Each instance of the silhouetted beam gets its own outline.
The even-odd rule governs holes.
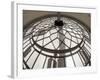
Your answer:
[[[52,60],[53,62],[52,58],[49,58],[48,61],[47,68],[51,68],[52,66]]]
[[[55,60],[53,60],[53,68],[54,68],[58,67],[56,66],[57,64]]]

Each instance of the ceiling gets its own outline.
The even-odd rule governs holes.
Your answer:
[[[27,10],[23,10],[23,25],[25,25],[34,19],[36,19],[36,18],[50,14],[57,14],[57,12],[53,12],[49,11],[51,12],[47,11],[35,11]],[[90,21],[91,23],[91,15],[88,13],[79,13],[65,12],[61,12],[61,14],[62,14],[73,17],[81,21],[87,25],[87,27],[91,28],[90,27],[91,25]]]

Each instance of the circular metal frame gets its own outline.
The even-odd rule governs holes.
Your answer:
[[[35,25],[33,24],[43,19],[49,18],[52,17],[57,17],[57,15],[55,14],[51,15],[48,15],[37,18],[33,20],[29,23],[25,25],[23,29],[24,33],[30,28],[33,26],[33,28],[32,28],[31,32],[27,35],[24,34],[23,36],[24,38],[28,36],[30,36],[30,40],[31,46],[29,46],[34,48],[34,49],[36,52],[47,57],[54,58],[63,58],[71,56],[75,54],[80,51],[83,46],[84,46],[85,42],[85,37],[84,32],[80,26],[78,27],[80,27],[82,31],[82,35],[83,37],[80,42],[80,44],[79,42],[76,46],[66,49],[59,50],[51,49],[47,48],[38,44],[37,41],[34,40],[34,36],[36,35],[32,35],[33,31],[36,27],[36,25],[34,26],[32,25]],[[79,24],[81,24],[87,32],[88,34],[89,35],[90,35],[90,31],[91,32],[89,27],[85,24],[79,20],[75,18],[70,16],[60,14],[62,15],[59,16],[71,19]],[[70,52],[71,52],[71,54],[59,55],[60,56],[56,55],[51,55],[53,54],[57,54],[55,53],[59,54],[66,53]],[[29,67],[23,58],[24,65],[25,64],[27,68],[28,70],[29,68]],[[39,51],[37,48],[40,48],[39,49],[44,51],[48,53],[47,54],[43,52]],[[86,62],[85,67],[89,62],[90,64],[90,58],[88,62],[87,60],[87,64]],[[71,51],[76,50],[74,53]],[[77,50],[75,49],[80,48]],[[36,48],[35,47],[34,46],[38,47]]]
[[[54,53],[57,53],[57,54],[67,53],[67,52],[70,52],[78,48],[78,47],[80,47],[81,44],[84,43],[84,33],[82,33],[83,37],[80,43],[78,43],[78,45],[74,46],[75,47],[69,48],[69,49],[63,49],[63,50],[54,50],[54,49],[45,48],[45,47],[38,44],[34,39],[33,37],[35,36],[33,35],[32,38],[31,38],[35,46],[36,45],[39,48],[44,51],[49,52],[52,54],[53,53],[54,54]],[[53,14],[53,15],[46,15],[46,16],[43,16],[35,19],[36,19],[32,20],[31,24],[26,24],[29,25],[28,28],[30,28],[36,22],[47,18],[56,17],[58,16]],[[60,15],[60,17],[65,17],[65,18],[68,18],[71,19],[79,23],[80,24],[84,26],[87,26],[83,23],[82,22],[75,18],[70,16],[66,16],[66,15]],[[32,30],[34,30],[36,27],[35,25]],[[50,56],[50,55],[46,54],[46,56]],[[31,34],[30,35],[34,32],[31,31]],[[56,58],[58,57],[58,58],[60,58],[60,56],[58,56]],[[72,54],[68,55],[69,56]],[[27,27],[25,27],[27,29]],[[52,58],[53,56],[51,56]],[[37,51],[37,48],[36,51]],[[29,26],[31,26],[29,27]],[[81,28],[81,27],[79,26]],[[82,30],[82,29],[81,29]],[[28,35],[29,36],[29,35]],[[66,56],[66,55],[65,55]],[[54,56],[55,57],[55,56]],[[61,57],[62,57],[62,56]],[[63,57],[64,57],[64,56]]]

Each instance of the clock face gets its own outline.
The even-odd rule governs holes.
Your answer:
[[[49,15],[42,17],[39,18],[35,20],[30,24],[29,25],[25,30],[24,28],[23,43],[23,69],[34,69],[51,68],[68,67],[72,66],[75,67],[80,66],[78,67],[85,66],[90,66],[91,64],[90,44],[90,33],[88,29],[86,29],[85,25],[80,22],[82,21],[75,20],[77,19],[64,15],[62,15],[59,13],[55,15]]]

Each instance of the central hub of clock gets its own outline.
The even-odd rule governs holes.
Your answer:
[[[55,26],[63,26],[64,24],[62,20],[55,20]]]

